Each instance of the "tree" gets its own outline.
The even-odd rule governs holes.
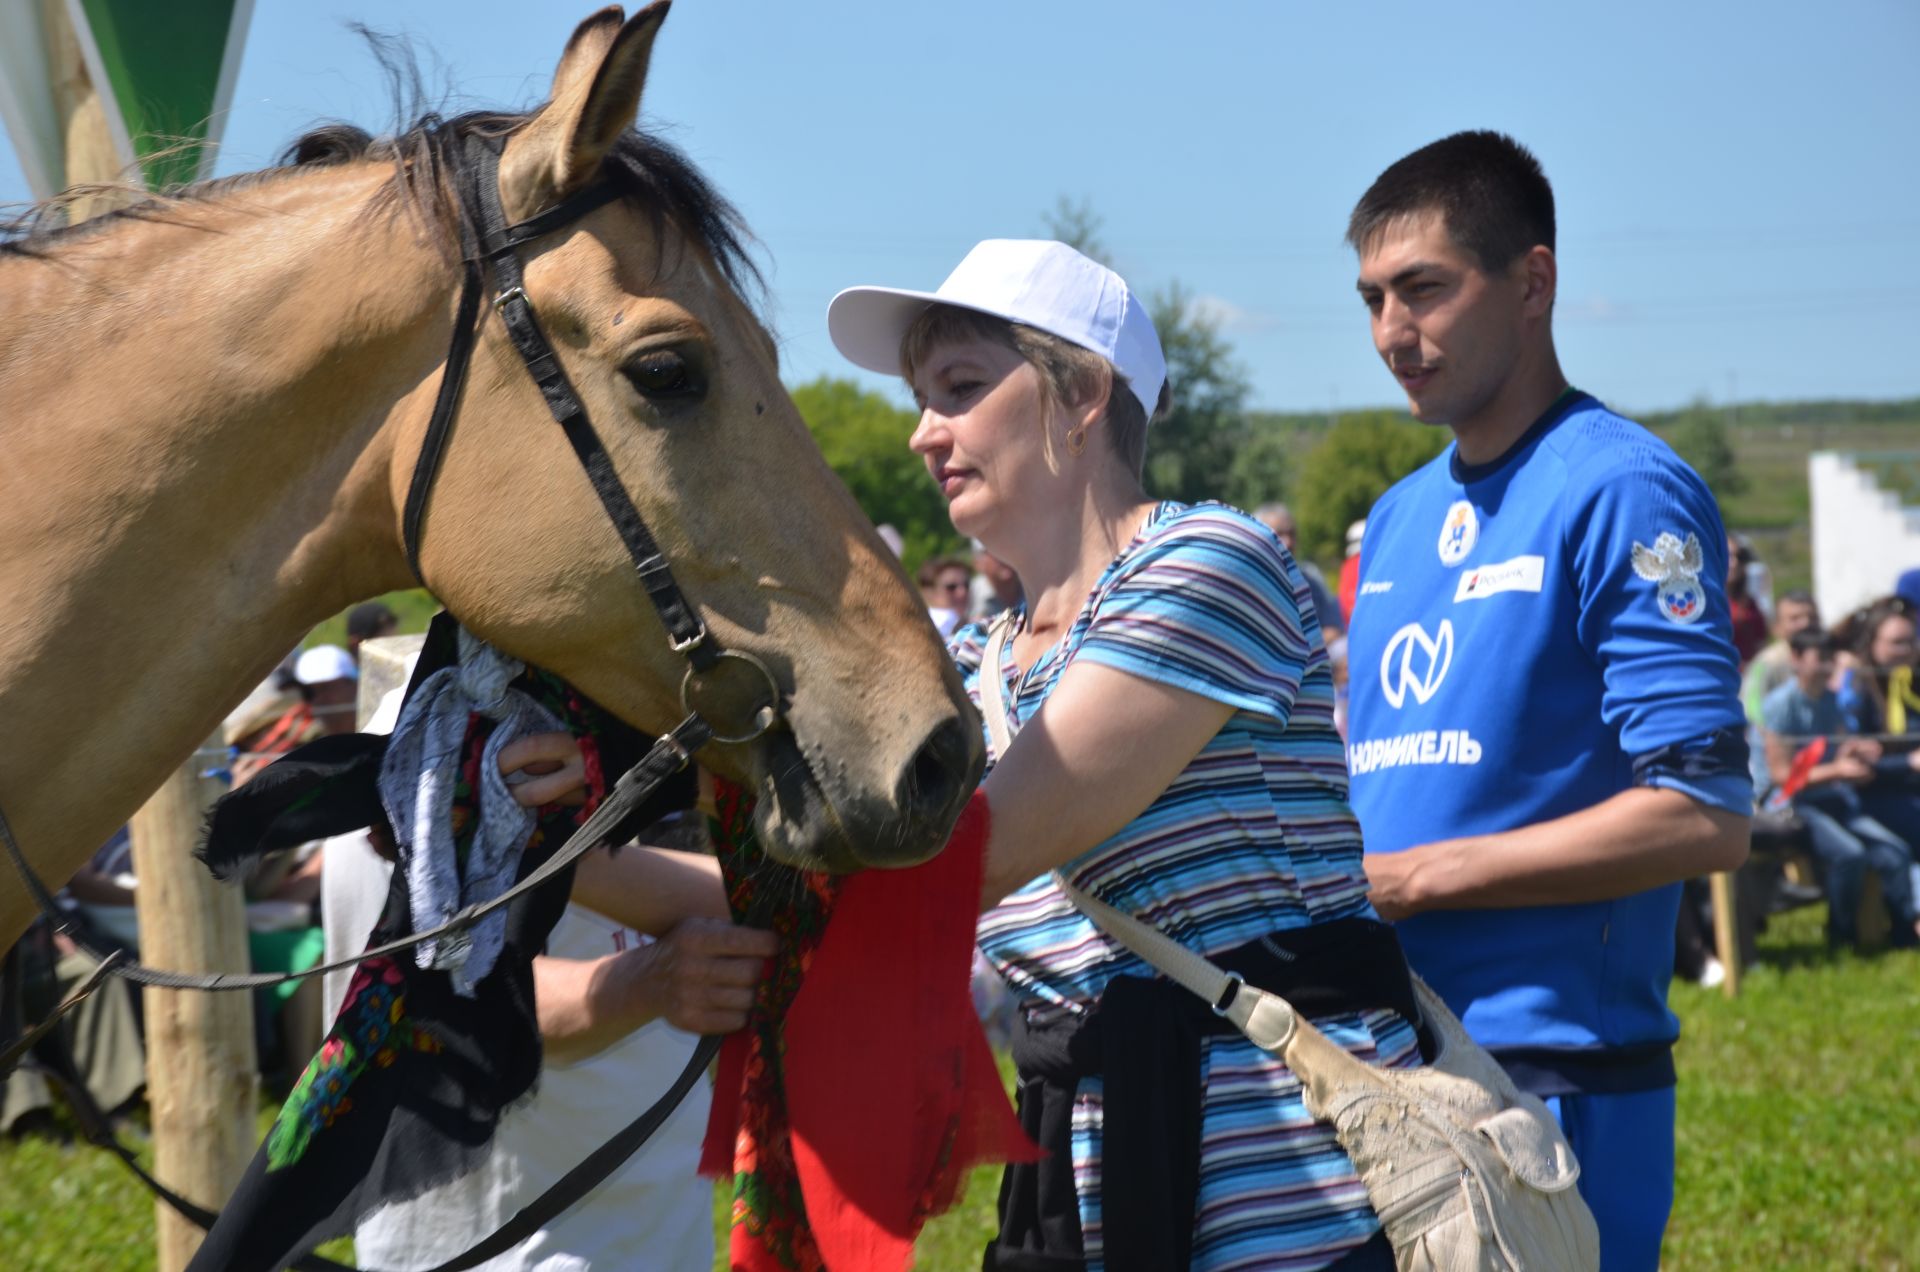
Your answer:
[[[1345,533],[1351,522],[1365,518],[1376,501],[1392,485],[1438,454],[1450,438],[1446,429],[1420,425],[1395,412],[1381,410],[1343,415],[1302,461],[1293,506],[1303,556],[1331,561],[1343,557]]]
[[[1270,423],[1260,424],[1249,419],[1244,422],[1242,441],[1231,462],[1222,496],[1227,502],[1250,512],[1262,505],[1284,498],[1291,484],[1295,447],[1283,429]]]
[[[1702,401],[1695,403],[1664,430],[1664,437],[1673,448],[1700,476],[1720,503],[1747,490],[1747,482],[1739,467],[1727,428],[1720,414]]]
[[[848,487],[867,516],[878,524],[890,524],[900,531],[904,544],[903,559],[909,570],[927,557],[960,549],[964,543],[951,527],[944,501],[919,459],[906,445],[916,423],[915,415],[849,380],[822,377],[792,390],[792,398],[830,466]]]
[[[1147,300],[1167,360],[1170,408],[1149,430],[1144,479],[1148,492],[1159,497],[1190,501],[1225,497],[1235,459],[1247,437],[1245,414],[1250,387],[1216,321],[1195,309],[1190,293],[1176,280]]]
[[[1063,194],[1057,199],[1054,209],[1041,217],[1049,237],[1076,249],[1084,255],[1112,269],[1112,265],[1106,246],[1100,238],[1101,219],[1088,199],[1074,200]]]
[[[1250,385],[1217,321],[1198,309],[1190,292],[1176,280],[1145,298],[1166,358],[1170,400],[1168,412],[1149,429],[1144,478],[1146,490],[1159,497],[1190,501],[1227,497],[1236,456],[1249,438],[1245,417]],[[1063,196],[1042,219],[1050,236],[1111,267],[1100,233],[1101,220],[1086,200],[1073,201]]]

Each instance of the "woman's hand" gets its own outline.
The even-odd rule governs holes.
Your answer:
[[[520,806],[533,808],[555,803],[578,806],[584,804],[586,779],[584,758],[576,741],[565,732],[549,732],[519,738],[503,747],[499,756],[499,767]]]

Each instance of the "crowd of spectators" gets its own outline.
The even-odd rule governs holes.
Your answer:
[[[92,972],[94,962],[81,948],[141,956],[135,859],[129,828],[121,828],[55,896],[65,921],[60,929],[42,918],[6,955],[0,985],[0,1033],[9,1038],[46,1015]],[[230,788],[243,785],[274,759],[318,736],[354,730],[359,648],[364,641],[396,631],[398,619],[387,606],[373,601],[348,612],[346,646],[320,644],[291,654],[222,721],[217,755],[202,752],[195,761]],[[70,1081],[109,1116],[132,1111],[145,1092],[142,998],[125,981],[109,978],[63,1020],[20,1069],[0,1077],[0,1132],[27,1130],[51,1122],[55,1103],[47,1074]],[[299,971],[318,963],[323,945],[319,911],[321,856],[316,844],[270,856],[244,877],[250,963],[254,971]],[[319,986],[303,980],[256,992],[256,1052],[268,1081],[284,1085],[296,1076],[325,1033]]]
[[[1744,656],[1743,698],[1752,728],[1751,746],[1758,815],[1797,837],[1816,863],[1828,904],[1828,940],[1835,946],[1857,946],[1875,907],[1884,912],[1888,945],[1903,949],[1920,943],[1920,697],[1915,695],[1915,603],[1896,593],[1874,601],[1827,627],[1811,594],[1796,591],[1783,594],[1773,605],[1773,642]],[[1869,877],[1878,883],[1879,902],[1867,905]]]

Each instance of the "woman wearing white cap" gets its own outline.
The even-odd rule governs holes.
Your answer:
[[[1148,422],[1166,402],[1165,361],[1151,321],[1121,277],[1060,243],[995,240],[979,244],[935,293],[856,287],[834,298],[828,322],[837,347],[858,366],[906,376],[922,412],[910,443],[946,497],[953,526],[1016,569],[1026,597],[1009,610],[998,672],[1015,737],[984,783],[992,813],[980,945],[1021,997],[1028,1029],[1016,1044],[1023,1123],[1053,1155],[1037,1166],[1010,1168],[987,1269],[1360,1268],[1393,1266],[1365,1193],[1329,1128],[1310,1119],[1288,1070],[1091,923],[1050,872],[1257,984],[1289,996],[1347,1049],[1375,1064],[1420,1064],[1404,961],[1369,905],[1323,642],[1299,570],[1264,525],[1229,507],[1152,501],[1140,483]],[[978,624],[956,631],[951,646],[977,704],[984,660],[999,647]]]

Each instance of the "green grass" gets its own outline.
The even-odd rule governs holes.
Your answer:
[[[1888,953],[1863,957],[1826,954],[1822,938],[1823,906],[1776,918],[1762,941],[1763,964],[1752,970],[1737,1000],[1687,985],[1676,986],[1672,1002],[1683,1023],[1678,1104],[1677,1202],[1668,1235],[1666,1267],[1673,1269],[1764,1268],[1771,1269],[1920,1268],[1920,1036],[1920,954]]]
[[[1831,955],[1824,950],[1820,906],[1774,919],[1738,1000],[1682,984],[1674,989],[1673,1004],[1681,1019],[1677,1204],[1668,1233],[1666,1269],[1920,1269],[1920,1014],[1920,954]],[[152,1204],[117,1163],[92,1148],[33,1138],[0,1142],[0,1264],[9,1272],[142,1272],[152,1266]],[[930,1224],[920,1243],[918,1267],[929,1272],[957,1272],[978,1267],[980,1249],[993,1230],[996,1172],[977,1172],[960,1207]],[[714,1215],[725,1251],[725,1198],[717,1193]]]

